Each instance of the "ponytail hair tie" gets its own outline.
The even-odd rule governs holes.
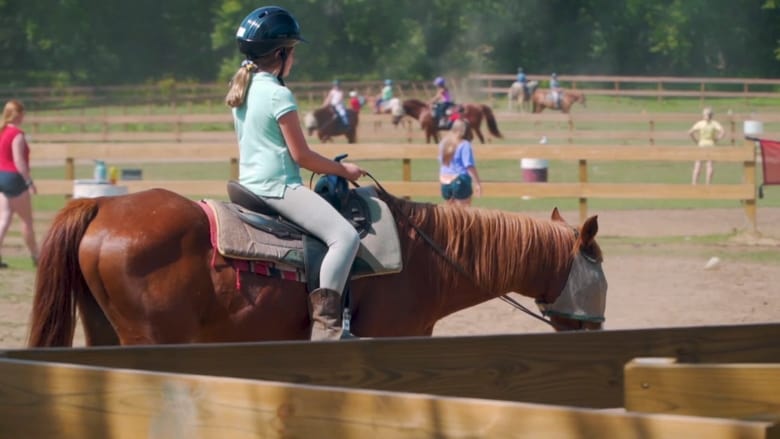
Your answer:
[[[241,68],[244,68],[247,72],[251,73],[257,69],[257,66],[252,60],[246,59],[241,62]]]

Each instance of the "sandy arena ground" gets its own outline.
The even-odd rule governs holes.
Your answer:
[[[595,212],[599,214],[600,237],[605,256],[604,268],[609,282],[606,329],[615,329],[774,322],[780,321],[780,265],[776,256],[780,249],[780,208],[758,208],[758,234],[745,232],[747,226],[742,209],[724,209],[621,211]],[[444,318],[435,329],[435,336],[509,333],[548,332],[547,326],[515,310],[500,300],[494,300]],[[8,269],[0,271],[0,348],[20,348],[24,346],[32,292],[33,274],[29,271]],[[714,234],[733,234],[726,244],[707,244],[685,239]],[[2,254],[24,254],[20,242],[8,239]],[[647,242],[649,237],[684,237],[667,243]],[[775,255],[762,262],[754,262],[747,256],[756,254]],[[577,212],[562,212],[569,221],[577,221]],[[707,265],[713,256],[721,260],[713,268]],[[533,307],[532,300],[520,298],[522,303]]]

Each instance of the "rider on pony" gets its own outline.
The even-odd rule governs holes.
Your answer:
[[[516,83],[522,87],[523,94],[525,99],[528,99],[530,94],[529,91],[527,78],[522,67],[518,67],[517,71],[518,71],[516,79]]]
[[[557,77],[557,73],[552,73],[550,83],[551,97],[555,108],[561,108],[561,99],[563,94],[563,90]]]
[[[447,118],[443,117],[447,114],[447,111],[454,103],[451,95],[446,85],[446,81],[443,77],[439,76],[433,82],[437,88],[436,95],[431,100],[431,104],[433,107],[433,114],[435,122],[439,128],[447,128],[450,123]]]
[[[349,128],[349,119],[344,104],[344,93],[340,86],[340,80],[334,79],[332,87],[325,98],[323,105],[324,106],[330,105],[345,127]]]
[[[393,98],[393,83],[391,79],[385,79],[384,83],[384,87],[382,89],[380,97],[376,100],[375,107],[375,111],[377,114],[381,113],[387,109],[390,102]]]

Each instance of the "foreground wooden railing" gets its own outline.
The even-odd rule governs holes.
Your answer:
[[[483,192],[485,197],[514,198],[525,196],[540,198],[575,198],[579,200],[580,221],[584,221],[588,213],[588,199],[678,199],[733,200],[741,202],[752,229],[756,229],[756,151],[753,142],[745,142],[744,146],[715,148],[681,147],[657,147],[541,145],[526,146],[516,145],[480,145],[479,155],[480,161],[501,160],[517,160],[527,157],[542,157],[547,159],[578,162],[578,183],[543,183],[483,182]],[[71,144],[39,144],[33,150],[32,161],[62,161],[65,165],[65,180],[41,180],[36,183],[41,194],[72,194],[76,162],[100,158],[114,164],[126,162],[229,161],[231,172],[226,178],[235,178],[238,172],[237,149],[234,142],[221,144],[133,143],[98,145],[93,143]],[[588,161],[688,161],[709,160],[742,164],[743,178],[741,183],[702,185],[655,183],[595,183],[588,180]],[[438,181],[412,181],[412,160],[435,160],[436,148],[431,145],[409,144],[385,144],[337,145],[327,144],[315,148],[329,158],[347,152],[353,160],[399,159],[402,170],[402,181],[382,183],[388,190],[397,195],[415,197],[437,197],[440,189]],[[156,187],[164,187],[188,195],[208,195],[223,196],[225,192],[225,180],[151,181],[122,181],[131,192]]]
[[[780,381],[780,324],[760,324],[455,337],[374,338],[333,343],[287,342],[2,350],[0,356],[0,424],[4,438],[57,437],[100,438],[179,437],[216,438],[294,437],[451,438],[461,437],[532,438],[654,438],[763,439],[779,437],[780,403],[776,389]]]

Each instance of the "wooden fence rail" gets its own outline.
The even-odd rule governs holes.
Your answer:
[[[745,363],[687,364],[672,358],[639,358],[628,363],[625,368],[625,405],[628,410],[641,412],[751,419],[780,420],[780,362],[768,364]]]
[[[0,88],[0,97],[4,100],[13,98],[25,101],[29,108],[40,107],[68,107],[112,105],[167,104],[175,108],[193,102],[210,104],[221,103],[227,90],[225,85],[220,83],[166,83],[161,84],[112,86]],[[779,79],[745,78],[726,78],[649,76],[645,77],[591,75],[560,75],[561,80],[575,88],[588,89],[590,94],[655,97],[660,100],[666,97],[697,97],[701,99],[713,97],[734,97],[747,99],[761,97],[780,98]],[[515,78],[515,74],[473,74],[463,78],[448,78],[457,95],[478,91],[487,93],[491,99],[495,93],[504,95]],[[289,84],[301,101],[313,104],[320,103],[330,87],[331,82],[294,82]],[[433,96],[431,81],[415,81],[395,80],[395,91],[397,96]],[[370,97],[378,95],[382,86],[381,81],[345,81],[341,86],[346,90],[358,90],[362,95]],[[530,74],[529,79],[547,81],[550,76]],[[737,90],[731,91],[719,90],[725,86],[732,86]],[[611,84],[611,88],[604,88],[602,84]]]
[[[151,114],[90,116],[86,115],[40,116],[30,115],[27,121],[30,126],[29,135],[32,142],[141,142],[145,141],[168,142],[226,142],[234,139],[232,117],[224,113],[203,114],[155,115]],[[566,115],[558,113],[524,114],[513,112],[495,112],[504,139],[536,143],[543,134],[554,142],[559,141],[574,144],[602,141],[629,144],[645,143],[651,145],[687,139],[687,125],[681,126],[681,121],[689,120],[691,115],[687,113],[596,113],[584,112]],[[412,143],[424,140],[424,134],[415,121],[407,118],[402,126],[392,126],[390,115],[361,114],[357,135],[359,142],[394,141]],[[744,135],[742,128],[746,120],[758,119],[766,124],[765,137],[770,138],[780,137],[780,113],[745,114],[733,113],[720,118],[726,130],[726,140],[735,146]],[[129,129],[129,125],[140,125],[143,130]],[[616,129],[616,124],[620,124],[630,129]],[[344,138],[337,138],[337,142],[344,142]],[[210,126],[205,130],[203,124]]]
[[[659,101],[666,97],[697,97],[702,101],[707,98],[780,98],[780,79],[744,78],[667,77],[650,77],[559,75],[559,78],[565,86],[575,89],[584,89],[588,95],[627,97],[656,97]],[[512,74],[473,74],[466,77],[471,89],[486,94],[491,102],[496,94],[504,97],[516,76]],[[549,75],[526,75],[529,79],[546,83],[549,79]],[[739,86],[737,91],[712,90],[713,87],[720,88],[725,86]],[[613,88],[603,88],[602,83],[611,83]],[[690,85],[698,85],[697,89],[691,90]],[[756,86],[764,90],[756,91]]]
[[[517,160],[527,157],[540,157],[578,162],[578,183],[541,183],[483,182],[483,192],[485,197],[515,198],[520,196],[575,198],[579,200],[580,222],[588,216],[588,198],[637,199],[683,199],[740,200],[752,229],[756,229],[756,149],[753,142],[746,142],[744,146],[715,148],[679,147],[584,146],[556,145],[484,145],[480,147],[480,160]],[[237,151],[234,142],[222,144],[214,143],[192,144],[170,143],[128,143],[107,145],[90,143],[68,144],[38,144],[32,153],[32,161],[62,161],[65,166],[65,180],[41,180],[36,183],[41,194],[72,194],[76,160],[102,159],[114,163],[131,162],[228,161],[232,173],[225,178],[237,178]],[[588,180],[588,161],[688,161],[711,160],[722,162],[742,163],[744,180],[737,184],[694,185],[655,183],[595,183]],[[439,183],[435,181],[412,181],[412,160],[435,160],[435,149],[429,145],[411,144],[386,144],[338,145],[317,145],[318,152],[330,157],[346,152],[356,160],[399,159],[402,171],[402,181],[382,183],[388,190],[397,195],[434,197],[439,195]],[[225,180],[213,181],[122,181],[132,192],[154,187],[165,187],[187,195],[224,195]]]

